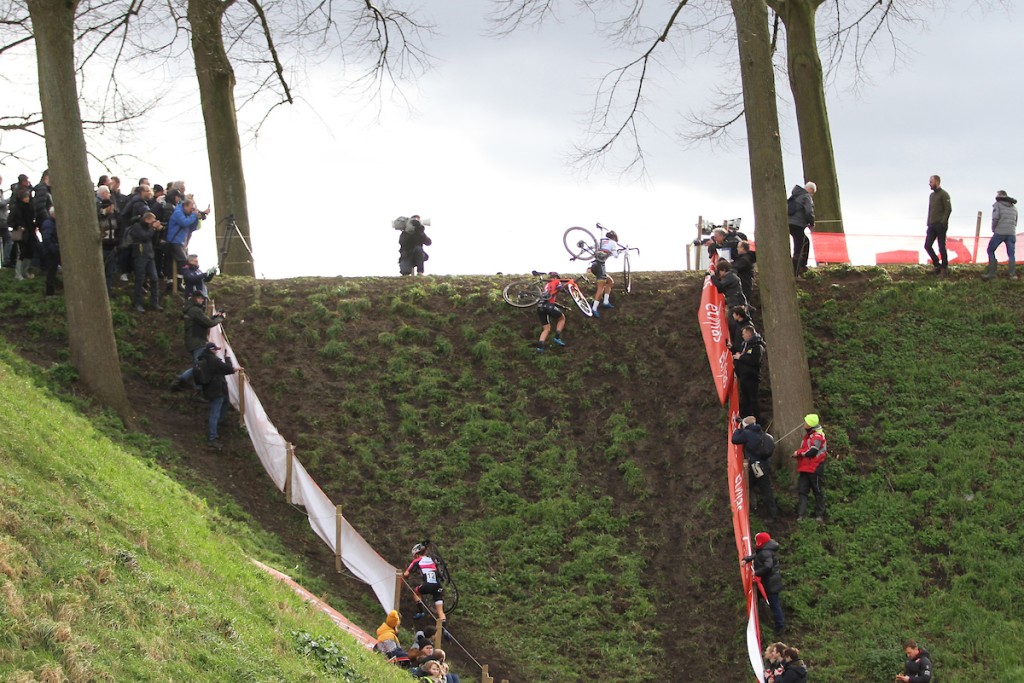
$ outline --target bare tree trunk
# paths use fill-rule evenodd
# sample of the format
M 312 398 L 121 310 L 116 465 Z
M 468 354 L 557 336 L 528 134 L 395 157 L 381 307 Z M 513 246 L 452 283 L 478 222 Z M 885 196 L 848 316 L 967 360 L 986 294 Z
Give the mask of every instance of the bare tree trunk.
M 77 3 L 73 0 L 28 0 L 28 5 L 33 27 L 37 56 L 40 99 L 44 123 L 45 142 L 52 186 L 62 261 L 71 361 L 83 382 L 99 401 L 116 411 L 123 420 L 130 423 L 132 414 L 122 379 L 105 282 L 99 232 L 77 93 L 74 58 L 74 20 Z
M 811 384 L 789 248 L 789 238 L 785 199 L 786 195 L 767 10 L 765 0 L 731 0 L 737 32 L 753 195 L 764 322 L 769 348 L 773 414 L 777 432 L 784 433 L 799 424 L 812 405 Z M 791 436 L 780 445 L 783 453 L 797 447 L 797 436 Z M 794 464 L 786 457 L 786 466 L 792 468 Z
M 839 187 L 824 89 L 824 79 L 817 44 L 815 13 L 824 0 L 779 0 L 775 3 L 786 30 L 788 75 L 796 113 L 805 181 L 814 181 L 819 188 L 814 197 L 816 221 L 814 231 L 840 233 L 844 232 L 842 220 Z
M 232 3 L 219 0 L 189 0 L 188 9 L 192 45 L 204 119 L 211 178 L 216 209 L 216 232 L 218 251 L 222 248 L 229 223 L 223 220 L 232 214 L 241 234 L 251 247 L 247 206 L 247 197 L 234 98 L 235 76 L 224 46 L 222 30 L 223 13 Z M 228 252 L 221 261 L 220 266 L 226 274 L 254 276 L 255 272 L 252 257 L 237 234 L 231 234 Z

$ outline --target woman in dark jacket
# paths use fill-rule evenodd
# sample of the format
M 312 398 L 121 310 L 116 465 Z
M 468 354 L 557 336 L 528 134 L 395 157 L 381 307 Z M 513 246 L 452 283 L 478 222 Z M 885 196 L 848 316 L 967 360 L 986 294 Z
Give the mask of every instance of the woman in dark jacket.
M 33 253 L 33 247 L 37 242 L 34 212 L 30 202 L 31 198 L 29 191 L 23 188 L 17 191 L 13 204 L 10 208 L 8 223 L 11 230 L 14 243 L 15 280 L 22 280 L 35 276 L 28 272 Z M 18 233 L 20 229 L 20 237 Z
M 776 679 L 778 683 L 804 683 L 807 679 L 807 670 L 806 666 L 800 658 L 799 650 L 795 648 L 788 648 L 783 652 L 784 665 L 783 663 L 784 671 L 782 677 Z

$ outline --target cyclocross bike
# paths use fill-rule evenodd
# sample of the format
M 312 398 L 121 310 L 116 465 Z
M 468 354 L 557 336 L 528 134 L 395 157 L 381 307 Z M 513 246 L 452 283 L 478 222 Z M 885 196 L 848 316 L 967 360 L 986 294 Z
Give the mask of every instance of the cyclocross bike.
M 544 288 L 550 278 L 547 274 L 536 271 L 531 271 L 536 279 L 516 281 L 509 284 L 505 287 L 502 293 L 504 300 L 512 306 L 520 308 L 527 308 L 538 304 L 544 299 Z M 560 278 L 560 282 L 565 285 L 568 292 L 582 313 L 590 318 L 593 314 L 592 306 L 573 278 Z
M 599 259 L 599 241 L 590 230 L 582 227 L 571 227 L 564 232 L 563 242 L 573 261 L 578 260 L 585 260 L 594 261 Z M 639 248 L 631 248 L 620 244 L 613 255 L 623 257 L 623 288 L 626 293 L 631 293 L 631 271 L 630 252 L 634 251 L 639 255 Z M 596 227 L 602 236 L 609 231 L 597 222 Z M 584 274 L 584 278 L 589 281 L 590 275 Z

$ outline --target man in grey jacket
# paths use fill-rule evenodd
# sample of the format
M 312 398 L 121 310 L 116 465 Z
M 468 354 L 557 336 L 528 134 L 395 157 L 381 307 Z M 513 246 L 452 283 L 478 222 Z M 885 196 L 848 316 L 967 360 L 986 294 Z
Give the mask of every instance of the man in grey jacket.
M 794 187 L 788 201 L 788 224 L 793 243 L 793 259 L 794 275 L 798 277 L 807 271 L 807 264 L 810 244 L 805 228 L 813 228 L 815 221 L 813 202 L 813 196 L 816 191 L 816 183 L 808 182 L 802 187 L 798 185 Z
M 985 280 L 990 280 L 996 277 L 997 263 L 995 253 L 1000 244 L 1005 244 L 1008 260 L 1009 278 L 1018 279 L 1015 270 L 1015 243 L 1018 212 L 1016 206 L 1017 200 L 1007 195 L 1006 191 L 1001 190 L 996 193 L 996 198 L 992 212 L 992 235 L 987 250 L 989 263 L 986 271 L 981 278 Z

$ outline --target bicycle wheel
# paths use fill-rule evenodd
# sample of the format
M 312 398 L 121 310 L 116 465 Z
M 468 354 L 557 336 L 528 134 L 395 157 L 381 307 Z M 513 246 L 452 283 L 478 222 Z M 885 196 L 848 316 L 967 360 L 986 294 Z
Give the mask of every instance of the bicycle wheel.
M 509 304 L 515 307 L 526 308 L 538 304 L 542 297 L 543 292 L 539 283 L 533 279 L 528 281 L 519 281 L 511 283 L 505 287 L 502 293 L 504 300 Z
M 625 252 L 623 255 L 623 280 L 624 290 L 627 294 L 631 292 L 631 266 L 629 253 Z
M 569 283 L 567 288 L 571 296 L 581 311 L 585 315 L 589 317 L 593 316 L 593 311 L 586 297 L 575 283 Z
M 563 239 L 563 243 L 573 260 L 585 258 L 592 258 L 592 256 L 597 250 L 597 241 L 593 234 L 587 229 L 580 227 L 571 227 L 564 232 Z

